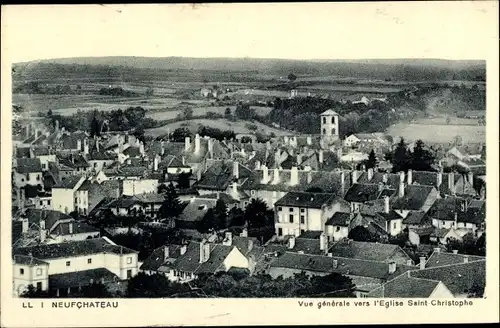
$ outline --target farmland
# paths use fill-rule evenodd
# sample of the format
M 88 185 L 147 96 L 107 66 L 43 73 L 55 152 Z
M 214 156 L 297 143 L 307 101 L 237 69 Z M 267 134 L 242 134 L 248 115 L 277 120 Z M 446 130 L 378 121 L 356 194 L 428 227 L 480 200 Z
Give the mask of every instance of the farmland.
M 444 125 L 437 124 L 431 125 L 415 124 L 399 123 L 394 125 L 393 125 L 387 130 L 387 134 L 396 139 L 402 137 L 409 141 L 413 141 L 421 139 L 425 142 L 445 143 L 450 142 L 457 136 L 461 136 L 464 143 L 468 143 L 485 142 L 486 138 L 486 126 L 460 125 L 450 125 L 442 124 Z
M 237 134 L 241 133 L 248 134 L 259 132 L 266 134 L 274 133 L 276 135 L 289 135 L 293 132 L 278 129 L 270 127 L 258 122 L 254 122 L 250 123 L 257 126 L 257 130 L 253 130 L 248 127 L 249 122 L 241 121 L 230 121 L 226 119 L 218 119 L 214 120 L 204 119 L 194 119 L 187 121 L 181 121 L 168 124 L 158 128 L 150 129 L 146 130 L 146 134 L 155 137 L 168 133 L 168 131 L 172 132 L 176 129 L 181 127 L 188 128 L 192 133 L 196 133 L 200 125 L 208 126 L 222 130 L 232 130 Z

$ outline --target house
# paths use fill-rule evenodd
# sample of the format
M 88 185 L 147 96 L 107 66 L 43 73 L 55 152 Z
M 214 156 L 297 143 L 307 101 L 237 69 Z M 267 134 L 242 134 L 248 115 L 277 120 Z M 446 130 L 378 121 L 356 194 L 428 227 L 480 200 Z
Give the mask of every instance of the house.
M 193 197 L 188 203 L 185 207 L 180 215 L 176 218 L 175 223 L 176 227 L 188 229 L 194 229 L 199 221 L 201 221 L 209 209 L 215 207 L 217 200 L 216 198 L 203 198 Z
M 288 236 L 286 243 L 286 249 L 284 246 L 283 251 L 300 253 L 301 254 L 326 255 L 328 250 L 328 241 L 327 237 L 325 233 L 320 231 L 306 231 L 297 237 L 293 235 Z
M 456 229 L 452 228 L 434 228 L 434 230 L 430 235 L 430 242 L 445 245 L 448 243 L 448 240 L 452 239 L 460 241 L 462 240 L 462 236 L 461 235 Z
M 327 252 L 330 253 L 335 257 L 339 257 L 381 262 L 387 263 L 392 262 L 401 265 L 411 265 L 412 260 L 406 252 L 397 245 L 366 242 L 359 242 L 351 240 L 342 240 L 333 244 Z
M 352 147 L 357 145 L 360 143 L 366 143 L 371 145 L 374 147 L 378 146 L 380 144 L 384 145 L 388 145 L 388 141 L 387 140 L 383 134 L 371 133 L 364 134 L 360 133 L 358 134 L 354 134 L 350 135 L 344 139 L 344 146 L 348 147 Z
M 350 220 L 354 217 L 354 213 L 335 212 L 333 216 L 328 219 L 325 224 L 326 228 L 325 230 L 329 240 L 334 241 L 340 240 L 348 237 Z
M 407 185 L 405 186 L 401 185 L 399 189 L 397 197 L 394 198 L 391 205 L 393 210 L 394 210 L 403 217 L 405 217 L 412 211 L 421 211 L 426 212 L 429 210 L 436 200 L 440 198 L 440 196 L 436 188 L 432 186 L 418 185 Z
M 31 147 L 30 150 L 30 158 L 35 158 L 39 159 L 42 167 L 43 172 L 44 171 L 48 170 L 48 163 L 51 162 L 55 162 L 56 160 L 56 155 L 54 151 L 53 151 L 48 147 Z
M 30 283 L 35 285 L 43 279 L 41 286 L 42 290 L 53 290 L 57 296 L 63 296 L 70 295 L 72 291 L 95 281 L 109 280 L 110 272 L 116 281 L 129 279 L 137 274 L 138 269 L 137 252 L 128 248 L 114 244 L 108 238 L 97 238 L 53 244 L 43 244 L 29 247 L 13 248 L 14 267 L 13 286 L 15 295 L 20 295 Z M 39 266 L 27 265 L 32 257 Z M 48 273 L 48 283 L 44 284 L 46 277 Z M 31 275 L 33 268 L 36 275 Z
M 105 168 L 111 165 L 118 160 L 117 154 L 113 152 L 99 151 L 100 152 L 96 151 L 95 152 L 91 152 L 87 158 L 87 161 L 89 165 L 91 170 L 94 172 L 99 172 Z
M 136 198 L 142 203 L 145 215 L 149 217 L 157 216 L 156 215 L 156 214 L 165 200 L 165 196 L 157 193 L 143 193 L 141 194 L 136 194 L 134 197 Z
M 170 174 L 191 173 L 192 171 L 191 167 L 189 165 L 185 164 L 185 158 L 180 159 L 177 157 L 173 155 L 166 155 L 159 164 L 159 169 L 168 174 Z
M 128 196 L 124 195 L 119 198 L 115 199 L 103 206 L 103 209 L 109 209 L 114 215 L 121 216 L 136 215 L 134 214 L 144 213 L 144 204 L 138 199 L 134 196 Z
M 337 257 L 330 254 L 326 255 L 316 255 L 287 252 L 277 257 L 270 265 L 269 274 L 274 278 L 282 277 L 285 278 L 290 277 L 297 273 L 304 273 L 310 276 L 319 275 L 323 276 L 332 273 L 336 273 L 344 275 L 351 278 L 356 287 L 355 288 L 356 296 L 361 297 L 376 288 L 413 268 L 412 266 L 404 265 L 399 265 L 393 261 L 389 263 L 348 258 Z
M 380 195 L 383 190 L 381 185 L 375 184 L 365 184 L 355 183 L 348 189 L 343 199 L 350 204 L 350 211 L 353 212 L 359 211 L 360 207 L 365 203 L 374 201 L 378 199 Z
M 68 156 L 57 155 L 57 159 L 60 171 L 65 171 L 64 175 L 84 175 L 90 172 L 91 167 L 85 158 L 82 154 L 74 154 L 72 153 Z
M 159 184 L 158 179 L 150 179 L 146 178 L 132 179 L 125 178 L 123 181 L 123 195 L 131 196 L 140 194 L 149 193 L 157 193 Z
M 447 154 L 452 156 L 460 160 L 474 158 L 479 159 L 481 158 L 482 148 L 481 146 L 476 147 L 470 146 L 472 147 L 464 146 L 455 146 L 448 150 Z
M 171 246 L 163 246 L 155 250 L 151 256 L 141 265 L 141 270 L 151 274 L 155 272 L 163 274 L 171 281 L 185 283 L 197 278 L 201 274 L 214 274 L 221 271 L 226 272 L 232 268 L 236 268 L 249 269 L 249 264 L 248 259 L 234 245 L 214 244 L 204 240 L 200 242 L 190 242 L 186 245 L 174 246 L 171 250 Z
M 13 171 L 13 182 L 16 187 L 23 187 L 26 185 L 30 185 L 34 186 L 38 185 L 43 186 L 43 179 L 42 168 L 40 160 L 36 158 L 17 158 L 14 164 Z
M 348 210 L 348 205 L 341 199 L 331 194 L 323 193 L 289 192 L 274 204 L 276 233 L 278 238 L 289 235 L 297 236 L 306 231 L 325 231 L 325 223 L 335 212 L 343 210 L 344 211 Z
M 76 197 L 76 192 L 85 181 L 85 177 L 81 176 L 68 176 L 52 187 L 52 197 L 53 209 L 60 211 L 64 213 L 70 213 L 78 209 L 77 205 L 78 205 L 79 198 Z

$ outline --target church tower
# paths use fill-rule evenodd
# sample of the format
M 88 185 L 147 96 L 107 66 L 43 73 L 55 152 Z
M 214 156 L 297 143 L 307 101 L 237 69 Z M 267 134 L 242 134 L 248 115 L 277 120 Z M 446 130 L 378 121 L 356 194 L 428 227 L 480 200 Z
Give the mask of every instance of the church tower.
M 339 114 L 334 111 L 330 109 L 320 114 L 321 124 L 321 135 L 323 140 L 330 141 L 335 141 L 339 139 Z

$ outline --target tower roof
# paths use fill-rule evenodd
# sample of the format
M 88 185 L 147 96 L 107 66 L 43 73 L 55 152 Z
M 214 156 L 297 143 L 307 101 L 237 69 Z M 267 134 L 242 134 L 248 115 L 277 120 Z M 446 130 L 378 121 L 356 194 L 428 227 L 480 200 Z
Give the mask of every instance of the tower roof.
M 336 115 L 334 116 L 339 116 L 339 114 L 331 109 L 328 109 L 328 110 L 320 114 L 322 116 L 327 115 L 331 116 Z

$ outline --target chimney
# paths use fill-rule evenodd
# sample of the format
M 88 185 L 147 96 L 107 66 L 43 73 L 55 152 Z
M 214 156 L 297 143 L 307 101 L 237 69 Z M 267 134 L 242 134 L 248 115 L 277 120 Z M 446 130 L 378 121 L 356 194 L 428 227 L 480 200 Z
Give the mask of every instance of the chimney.
M 342 149 L 342 147 L 338 147 L 337 149 L 337 153 L 336 154 L 339 160 L 340 160 L 343 154 Z
M 210 158 L 213 158 L 213 140 L 214 139 L 210 138 L 208 140 L 208 150 Z
M 39 132 L 40 132 L 38 128 L 35 128 L 35 138 L 36 140 L 39 136 Z
M 68 228 L 69 226 L 69 234 L 73 234 L 73 222 L 70 222 Z
M 199 261 L 200 263 L 204 263 L 208 261 L 210 254 L 210 244 L 205 240 L 207 239 L 203 239 L 200 244 L 200 256 Z
M 195 136 L 195 151 L 194 149 L 195 154 L 198 154 L 200 150 L 200 136 L 201 135 L 197 134 Z
M 388 195 L 387 197 L 386 195 L 384 198 L 384 213 L 388 214 L 390 210 L 389 199 Z
M 388 183 L 388 177 L 387 173 L 384 173 L 382 177 L 382 181 L 385 185 L 386 184 Z
M 22 221 L 22 233 L 27 233 L 29 229 L 29 220 L 27 218 L 23 218 Z
M 261 166 L 263 174 L 262 183 L 264 184 L 268 183 L 269 179 L 269 174 L 267 166 L 263 165 Z
M 278 166 L 279 166 L 280 162 L 280 149 L 277 148 L 275 154 L 275 165 Z
M 185 144 L 184 151 L 188 152 L 187 151 L 189 150 L 191 141 L 190 142 L 190 137 L 185 137 Z
M 312 181 L 312 171 L 308 171 L 307 174 L 307 182 L 309 185 Z
M 452 251 L 453 254 L 458 254 L 458 250 L 455 249 L 453 250 Z
M 153 167 L 154 171 L 158 171 L 159 162 L 160 158 L 160 156 L 156 155 L 153 162 Z
M 426 259 L 425 257 L 421 257 L 419 258 L 420 260 L 419 266 L 420 270 L 425 269 L 426 263 Z
M 469 184 L 472 185 L 473 185 L 473 172 L 468 172 L 468 176 L 467 174 Z
M 255 169 L 257 170 L 261 169 L 261 163 L 258 159 L 255 163 Z
M 200 181 L 201 180 L 202 172 L 201 168 L 198 168 L 197 171 L 197 181 Z
M 338 261 L 337 259 L 333 259 L 332 263 L 333 269 L 336 269 L 338 266 Z M 331 254 L 330 252 L 329 254 Z
M 297 165 L 301 165 L 302 163 L 302 154 L 297 154 Z
M 340 172 L 341 187 L 341 191 L 342 195 L 341 194 L 342 198 L 345 194 L 345 172 L 343 171 Z
M 398 193 L 399 191 L 399 197 L 404 197 L 405 186 L 404 181 L 404 172 L 401 172 L 400 175 L 400 179 L 399 188 Z
M 443 174 L 440 170 L 437 174 L 437 180 L 436 185 L 439 190 L 440 185 L 441 187 Z
M 312 137 L 311 136 L 307 136 L 306 140 L 307 144 L 308 145 L 312 145 Z
M 328 241 L 326 236 L 324 232 L 322 232 L 320 236 L 320 250 L 326 253 L 328 249 Z
M 95 138 L 95 144 L 96 152 L 99 152 L 99 139 L 97 138 Z
M 352 173 L 352 184 L 356 184 L 358 179 L 358 173 L 355 169 Z
M 182 245 L 180 249 L 180 255 L 184 255 L 186 253 L 187 249 L 187 245 Z
M 43 243 L 46 239 L 46 233 L 45 220 L 42 219 L 39 224 L 40 228 L 40 241 Z
M 396 270 L 397 267 L 396 262 L 392 261 L 389 264 L 388 272 L 389 274 L 393 274 Z
M 284 136 L 284 142 L 285 144 L 289 144 L 289 137 L 288 136 Z
M 407 173 L 407 184 L 410 185 L 411 185 L 413 181 L 412 180 L 412 169 L 409 169 Z
M 463 263 L 468 263 L 469 261 L 469 256 L 465 255 L 467 256 L 464 256 L 463 261 Z
M 411 260 L 407 260 L 406 265 L 408 266 L 412 266 L 413 265 L 413 261 Z
M 241 234 L 240 232 L 240 237 L 248 237 L 248 230 L 247 228 L 243 228 Z
M 295 236 L 293 235 L 289 237 L 288 244 L 288 249 L 293 249 L 295 246 Z
M 368 176 L 368 181 L 372 180 L 373 176 L 373 168 L 369 168 L 367 172 Z
M 235 179 L 239 179 L 239 162 L 235 161 L 233 161 L 233 175 Z
M 232 192 L 235 194 L 239 193 L 238 192 L 238 186 L 237 182 L 234 182 L 232 185 Z
M 274 168 L 273 181 L 274 184 L 276 184 L 280 182 L 280 170 L 278 168 Z
M 141 141 L 139 145 L 139 149 L 141 156 L 144 156 L 145 154 L 144 145 L 145 144 Z
M 299 181 L 298 180 L 298 168 L 294 166 L 294 167 L 291 168 L 290 175 L 290 185 L 297 185 Z
M 84 142 L 83 151 L 84 154 L 87 155 L 89 154 L 89 141 L 86 137 L 83 141 Z
M 55 132 L 58 132 L 59 130 L 59 122 L 57 119 L 55 122 Z
M 232 233 L 230 231 L 226 231 L 228 232 L 225 232 L 225 237 L 222 244 L 227 246 L 231 246 L 232 244 Z
M 454 172 L 449 172 L 448 175 L 448 187 L 449 191 L 453 194 L 455 194 L 454 185 Z
M 266 144 L 266 150 L 270 150 L 271 149 L 271 145 L 270 141 L 267 141 Z
M 185 156 L 182 156 L 181 161 L 182 159 L 182 165 L 186 165 L 185 158 Z
M 76 146 L 78 151 L 82 151 L 82 142 L 79 138 L 77 141 L 77 146 Z
M 458 222 L 457 218 L 458 220 L 458 215 L 456 210 L 455 209 L 454 216 L 454 228 L 457 228 L 458 226 Z
M 323 163 L 324 158 L 323 151 L 324 150 L 319 150 L 318 157 L 318 159 L 319 163 Z

